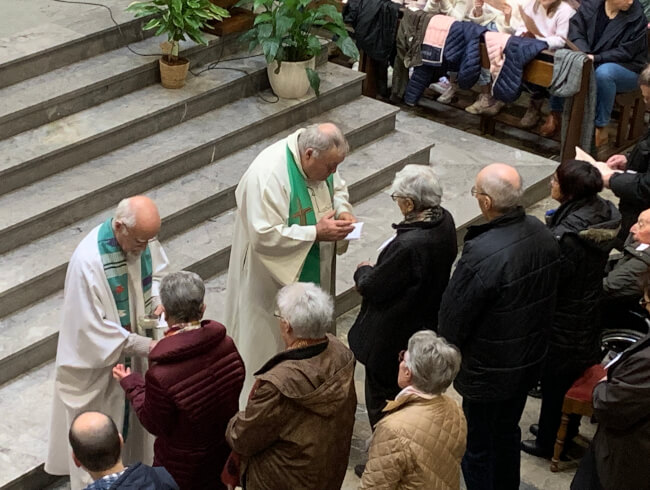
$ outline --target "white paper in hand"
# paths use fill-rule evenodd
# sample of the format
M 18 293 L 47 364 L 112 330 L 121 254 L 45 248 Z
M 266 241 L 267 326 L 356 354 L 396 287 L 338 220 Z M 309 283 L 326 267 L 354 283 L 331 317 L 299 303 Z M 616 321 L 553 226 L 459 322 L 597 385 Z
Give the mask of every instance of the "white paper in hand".
M 355 222 L 357 223 L 353 223 L 354 228 L 345 238 L 345 240 L 356 240 L 360 239 L 361 235 L 361 233 L 364 223 L 362 222 Z
M 585 161 L 593 164 L 597 161 L 589 154 L 580 148 L 581 147 L 576 146 L 575 149 L 575 159 L 578 160 Z

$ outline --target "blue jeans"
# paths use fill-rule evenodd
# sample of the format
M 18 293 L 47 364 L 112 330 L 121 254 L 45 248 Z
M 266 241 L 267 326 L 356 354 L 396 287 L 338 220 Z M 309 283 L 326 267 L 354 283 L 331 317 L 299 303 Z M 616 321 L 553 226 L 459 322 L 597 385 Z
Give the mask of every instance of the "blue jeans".
M 604 127 L 608 125 L 613 107 L 616 94 L 635 90 L 638 86 L 638 74 L 632 71 L 627 69 L 616 63 L 605 63 L 596 67 L 595 74 L 597 89 L 595 127 Z M 561 112 L 563 107 L 563 99 L 552 95 L 549 99 L 549 104 L 552 111 Z
M 638 74 L 615 63 L 604 63 L 596 68 L 595 73 L 597 88 L 597 97 L 595 127 L 605 127 L 609 122 L 614 103 L 615 97 L 617 93 L 634 91 L 638 86 Z
M 519 423 L 526 403 L 527 393 L 525 392 L 514 398 L 504 401 L 483 403 L 463 400 L 462 406 L 467 422 L 467 449 L 461 463 L 464 478 L 468 490 L 518 490 L 520 485 L 520 448 L 521 434 Z

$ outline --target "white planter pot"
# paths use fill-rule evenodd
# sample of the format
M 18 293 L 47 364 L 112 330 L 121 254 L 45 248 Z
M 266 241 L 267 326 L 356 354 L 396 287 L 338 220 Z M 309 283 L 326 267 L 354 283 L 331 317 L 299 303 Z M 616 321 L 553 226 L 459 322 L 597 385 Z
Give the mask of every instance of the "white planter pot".
M 275 94 L 279 97 L 287 99 L 294 99 L 302 97 L 307 94 L 310 88 L 309 80 L 306 73 L 306 68 L 315 69 L 315 56 L 309 60 L 300 62 L 290 62 L 284 61 L 281 63 L 279 73 L 275 73 L 277 66 L 277 62 L 273 61 L 267 68 L 270 84 Z

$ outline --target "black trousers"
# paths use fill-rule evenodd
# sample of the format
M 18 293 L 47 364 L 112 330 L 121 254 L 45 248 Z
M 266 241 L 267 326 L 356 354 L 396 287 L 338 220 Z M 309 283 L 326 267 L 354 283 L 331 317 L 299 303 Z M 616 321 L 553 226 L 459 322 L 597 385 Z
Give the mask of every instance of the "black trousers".
M 542 393 L 542 401 L 539 419 L 539 429 L 537 437 L 537 444 L 552 452 L 556 439 L 557 434 L 561 421 L 563 403 L 565 394 L 576 380 L 583 374 L 584 370 L 581 366 L 560 371 L 548 370 L 544 370 L 541 381 Z M 578 415 L 571 415 L 566 440 L 568 442 L 578 434 L 579 426 L 581 417 Z
M 502 401 L 485 403 L 463 400 L 463 409 L 468 425 L 467 448 L 461 464 L 464 478 L 468 490 L 518 490 L 520 483 L 520 450 L 521 432 L 519 426 L 519 422 L 525 406 L 527 395 L 527 390 L 514 398 Z
M 382 373 L 376 372 L 366 367 L 365 378 L 365 392 L 366 406 L 371 427 L 373 431 L 378 421 L 386 414 L 381 411 L 385 408 L 388 400 L 393 400 L 399 392 L 400 388 L 397 384 L 397 370 L 395 369 L 395 374 L 390 376 L 382 375 Z

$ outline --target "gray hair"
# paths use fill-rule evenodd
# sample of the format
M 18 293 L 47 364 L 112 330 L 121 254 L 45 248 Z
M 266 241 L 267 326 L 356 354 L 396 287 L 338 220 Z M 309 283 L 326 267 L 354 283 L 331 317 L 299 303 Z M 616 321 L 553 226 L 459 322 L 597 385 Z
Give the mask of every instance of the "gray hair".
M 523 195 L 523 180 L 519 172 L 515 170 L 519 178 L 519 187 L 513 186 L 508 180 L 501 178 L 498 174 L 488 173 L 482 177 L 481 182 L 482 191 L 490 197 L 492 201 L 492 205 L 495 211 L 502 213 L 508 212 L 520 205 Z
M 118 204 L 114 217 L 115 221 L 119 221 L 127 227 L 130 228 L 134 228 L 136 225 L 136 215 L 131 205 L 130 198 L 126 198 L 121 200 Z
M 648 86 L 650 86 L 650 64 L 648 64 L 639 75 L 639 85 Z
M 166 275 L 162 280 L 160 286 L 160 298 L 167 317 L 183 323 L 200 320 L 202 316 L 202 309 L 204 302 L 205 289 L 204 282 L 198 274 L 187 271 L 180 271 Z
M 295 283 L 282 288 L 277 295 L 277 304 L 280 316 L 290 324 L 297 338 L 312 339 L 317 339 L 325 336 L 333 320 L 334 306 L 331 296 L 313 283 Z
M 412 374 L 412 384 L 418 389 L 432 395 L 443 393 L 450 385 L 459 371 L 461 363 L 461 355 L 458 349 L 431 330 L 422 330 L 412 335 L 408 343 L 408 349 L 409 357 L 406 363 Z
M 443 193 L 442 187 L 432 168 L 428 165 L 409 164 L 396 174 L 391 187 L 390 191 L 392 195 L 410 198 L 414 203 L 415 211 L 439 206 Z
M 335 148 L 345 155 L 349 153 L 349 145 L 346 138 L 338 127 L 334 125 L 334 131 L 322 131 L 320 128 L 321 124 L 313 124 L 306 127 L 298 136 L 298 148 L 301 153 L 305 152 L 309 147 L 314 151 L 314 156 L 318 157 L 320 153 Z

